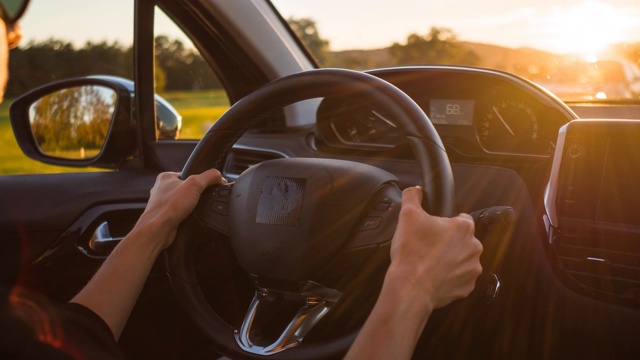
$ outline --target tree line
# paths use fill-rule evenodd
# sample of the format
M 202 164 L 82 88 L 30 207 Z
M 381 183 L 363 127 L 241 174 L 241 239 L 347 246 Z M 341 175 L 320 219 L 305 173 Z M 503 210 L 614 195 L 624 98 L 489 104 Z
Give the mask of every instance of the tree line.
M 72 77 L 101 74 L 119 76 L 131 79 L 133 75 L 133 47 L 116 42 L 88 42 L 79 48 L 69 41 L 57 39 L 51 39 L 39 42 L 31 42 L 24 46 L 12 50 L 9 59 L 10 77 L 7 88 L 7 97 L 14 97 L 34 88 L 50 82 Z M 164 91 L 202 89 L 213 89 L 222 87 L 210 67 L 195 49 L 186 46 L 181 41 L 158 35 L 155 40 L 156 64 L 156 90 L 159 94 Z M 447 29 L 433 28 L 427 36 L 410 35 L 407 44 L 394 44 L 390 47 L 392 62 L 384 65 L 403 65 L 423 63 L 425 60 L 434 59 L 452 64 L 477 65 L 477 55 L 456 43 L 455 34 Z M 367 63 L 357 59 L 335 57 L 329 48 L 329 41 L 321 37 L 316 27 L 315 21 L 309 18 L 292 18 L 287 20 L 294 31 L 307 46 L 320 63 L 325 66 L 361 69 L 367 67 Z
M 376 66 L 395 66 L 429 64 L 442 64 L 476 66 L 480 64 L 480 57 L 472 50 L 467 48 L 459 43 L 456 34 L 451 29 L 439 27 L 431 27 L 428 33 L 424 35 L 413 33 L 408 35 L 405 43 L 396 42 L 387 48 L 387 54 L 385 62 L 372 64 Z M 359 69 L 371 68 L 369 61 L 354 57 L 344 58 L 339 57 L 330 51 L 330 44 L 329 40 L 322 38 L 313 19 L 307 18 L 289 18 L 287 21 L 292 29 L 320 64 L 330 67 L 343 67 Z
M 115 98 L 115 92 L 105 90 L 95 86 L 84 86 L 74 88 L 64 89 L 45 96 L 34 104 L 31 126 L 35 141 L 43 152 L 52 154 L 82 149 L 83 156 L 85 150 L 95 154 L 101 149 L 106 139 L 114 110 Z
M 475 44 L 475 48 L 485 48 L 481 53 L 474 51 L 474 43 L 470 46 L 460 41 L 453 30 L 443 27 L 431 27 L 426 34 L 410 33 L 404 42 L 396 42 L 385 48 L 373 50 L 336 52 L 330 51 L 330 41 L 321 37 L 314 21 L 308 18 L 288 18 L 288 22 L 293 30 L 320 64 L 327 67 L 343 67 L 361 70 L 380 67 L 416 65 L 436 65 L 440 64 L 485 67 L 507 71 L 534 80 L 544 79 L 549 73 L 553 73 L 560 62 L 577 60 L 572 56 L 556 54 L 534 49 L 510 49 L 488 44 Z M 606 50 L 614 58 L 623 58 L 640 66 L 640 43 L 633 44 L 613 44 Z
M 8 82 L 6 96 L 14 97 L 39 86 L 58 80 L 74 77 L 90 75 L 110 75 L 133 79 L 133 47 L 123 45 L 118 42 L 88 42 L 78 48 L 68 41 L 56 39 L 50 39 L 42 42 L 30 42 L 25 46 L 11 50 L 9 61 L 10 77 Z M 156 91 L 160 93 L 164 91 L 202 89 L 213 89 L 222 87 L 210 67 L 195 49 L 188 48 L 181 41 L 160 36 L 155 39 L 156 65 Z
M 538 58 L 537 73 L 531 73 L 531 54 L 525 55 L 517 64 L 495 63 L 481 56 L 471 48 L 458 41 L 455 32 L 447 28 L 433 27 L 425 34 L 412 33 L 408 35 L 405 42 L 392 44 L 387 48 L 368 51 L 340 53 L 330 51 L 330 42 L 319 34 L 315 21 L 310 18 L 289 18 L 288 22 L 292 29 L 322 66 L 351 68 L 359 70 L 377 67 L 428 64 L 442 64 L 489 67 L 505 70 L 530 78 L 543 75 L 551 70 L 545 68 L 557 63 L 558 56 L 546 53 L 544 58 Z M 133 48 L 116 42 L 88 42 L 78 49 L 67 40 L 49 39 L 12 50 L 9 63 L 11 77 L 6 92 L 7 97 L 14 97 L 36 87 L 53 81 L 72 77 L 99 74 L 112 75 L 133 78 Z M 165 91 L 222 88 L 221 84 L 206 62 L 195 49 L 185 46 L 181 41 L 158 35 L 155 41 L 156 63 L 156 90 L 159 94 Z M 626 44 L 614 47 L 613 51 L 640 65 L 640 44 Z

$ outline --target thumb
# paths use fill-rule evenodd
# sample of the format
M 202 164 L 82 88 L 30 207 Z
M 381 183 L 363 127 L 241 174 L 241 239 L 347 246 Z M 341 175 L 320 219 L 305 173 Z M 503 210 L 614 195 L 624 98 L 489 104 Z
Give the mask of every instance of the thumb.
M 421 205 L 423 197 L 423 190 L 419 185 L 414 187 L 410 187 L 403 190 L 402 195 L 402 206 L 416 206 L 421 208 Z

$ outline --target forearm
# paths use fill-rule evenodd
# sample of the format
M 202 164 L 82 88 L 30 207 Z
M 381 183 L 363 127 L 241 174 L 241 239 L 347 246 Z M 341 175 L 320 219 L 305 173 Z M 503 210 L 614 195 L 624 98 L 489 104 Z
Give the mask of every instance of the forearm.
M 391 271 L 387 273 L 383 287 L 375 306 L 345 358 L 346 359 L 410 359 L 416 344 L 432 310 L 432 305 L 428 302 L 426 297 L 416 293 L 416 287 L 407 279 L 402 279 Z
M 82 305 L 90 309 L 103 319 L 111 329 L 116 340 L 120 337 L 122 331 L 157 257 L 163 249 L 171 245 L 175 237 L 178 226 L 193 210 L 198 202 L 201 194 L 207 186 L 226 183 L 217 170 L 211 169 L 200 174 L 190 176 L 185 180 L 180 180 L 178 173 L 160 173 L 152 190 L 147 207 L 134 228 L 120 243 L 114 250 L 91 280 L 71 301 Z
M 134 228 L 113 251 L 90 281 L 71 301 L 82 305 L 92 310 L 108 324 L 116 340 L 120 337 L 122 331 L 157 257 L 162 250 L 161 241 L 147 241 L 154 236 L 163 236 L 152 223 L 147 223 L 143 226 Z

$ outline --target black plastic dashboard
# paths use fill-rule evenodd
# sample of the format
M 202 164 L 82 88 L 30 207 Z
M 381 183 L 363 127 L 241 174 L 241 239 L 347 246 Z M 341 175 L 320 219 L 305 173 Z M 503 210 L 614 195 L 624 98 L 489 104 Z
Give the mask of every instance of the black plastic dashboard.
M 625 223 L 612 228 L 609 224 L 595 223 L 597 228 L 584 226 L 584 218 L 562 216 L 565 226 L 558 227 L 558 219 L 544 224 L 544 196 L 554 160 L 562 150 L 562 143 L 557 143 L 559 131 L 569 123 L 575 123 L 577 116 L 567 105 L 542 88 L 522 78 L 498 71 L 472 68 L 432 66 L 428 67 L 408 67 L 374 70 L 369 73 L 386 80 L 406 93 L 425 111 L 443 141 L 452 164 L 459 211 L 469 212 L 492 206 L 511 206 L 519 213 L 519 221 L 511 240 L 498 244 L 485 244 L 487 262 L 511 284 L 531 282 L 533 288 L 545 287 L 552 281 L 560 281 L 559 289 L 569 289 L 587 297 L 581 298 L 587 305 L 593 299 L 622 304 L 635 309 L 640 307 L 640 271 L 633 268 L 640 257 L 630 254 L 637 251 L 638 227 L 632 222 L 633 231 L 627 231 L 640 207 L 636 202 L 628 203 Z M 403 144 L 405 136 L 396 129 L 394 120 L 373 104 L 345 97 L 325 97 L 318 108 L 316 125 L 285 134 L 274 144 L 273 134 L 249 133 L 236 145 L 225 174 L 238 174 L 252 164 L 272 158 L 285 157 L 327 157 L 363 162 L 382 168 L 398 176 L 401 187 L 419 184 L 415 161 L 409 146 Z M 630 188 L 633 184 L 632 176 L 622 176 L 609 189 L 611 195 L 624 196 L 624 191 L 611 192 L 620 187 Z M 593 191 L 587 186 L 577 196 L 591 195 Z M 579 207 L 580 212 L 594 207 L 593 203 Z M 618 166 L 624 166 L 624 153 L 619 155 Z M 615 203 L 605 203 L 615 211 Z M 616 216 L 612 210 L 603 215 Z M 516 298 L 523 295 L 513 289 Z M 524 258 L 532 264 L 523 266 Z M 632 121 L 621 121 L 631 126 Z
M 578 117 L 566 105 L 545 90 L 526 80 L 507 73 L 491 70 L 457 67 L 425 66 L 374 70 L 369 73 L 392 83 L 405 92 L 423 109 L 435 126 L 448 151 L 465 157 L 476 158 L 510 157 L 515 158 L 547 158 L 553 155 L 559 127 Z M 317 125 L 319 137 L 329 146 L 359 150 L 371 150 L 392 148 L 403 141 L 404 136 L 395 129 L 394 121 L 373 105 L 346 98 L 329 98 L 324 100 L 318 111 Z

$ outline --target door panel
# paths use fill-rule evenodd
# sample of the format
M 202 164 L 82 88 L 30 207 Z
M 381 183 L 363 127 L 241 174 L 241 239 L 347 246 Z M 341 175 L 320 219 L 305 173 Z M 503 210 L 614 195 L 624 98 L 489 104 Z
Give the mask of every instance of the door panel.
M 143 171 L 121 171 L 117 172 L 82 173 L 8 176 L 0 177 L 0 245 L 2 261 L 0 267 L 3 277 L 10 276 L 15 272 L 16 259 L 20 258 L 22 268 L 26 269 L 37 260 L 45 264 L 64 263 L 70 264 L 65 266 L 70 273 L 85 279 L 91 276 L 95 265 L 99 266 L 101 260 L 93 259 L 79 248 L 82 241 L 86 242 L 96 222 L 104 218 L 109 220 L 113 228 L 125 228 L 117 231 L 125 233 L 135 220 L 126 218 L 119 214 L 137 214 L 141 213 L 157 174 L 153 172 Z M 37 272 L 44 277 L 29 273 L 27 278 L 38 279 L 36 283 L 45 283 L 53 278 L 53 273 L 63 272 L 61 267 L 58 271 L 43 271 L 41 266 Z M 49 295 L 56 298 L 65 296 L 66 291 L 61 290 Z M 79 263 L 58 260 L 70 256 Z M 91 264 L 90 269 L 86 269 L 86 264 Z M 55 281 L 60 284 L 65 281 Z

